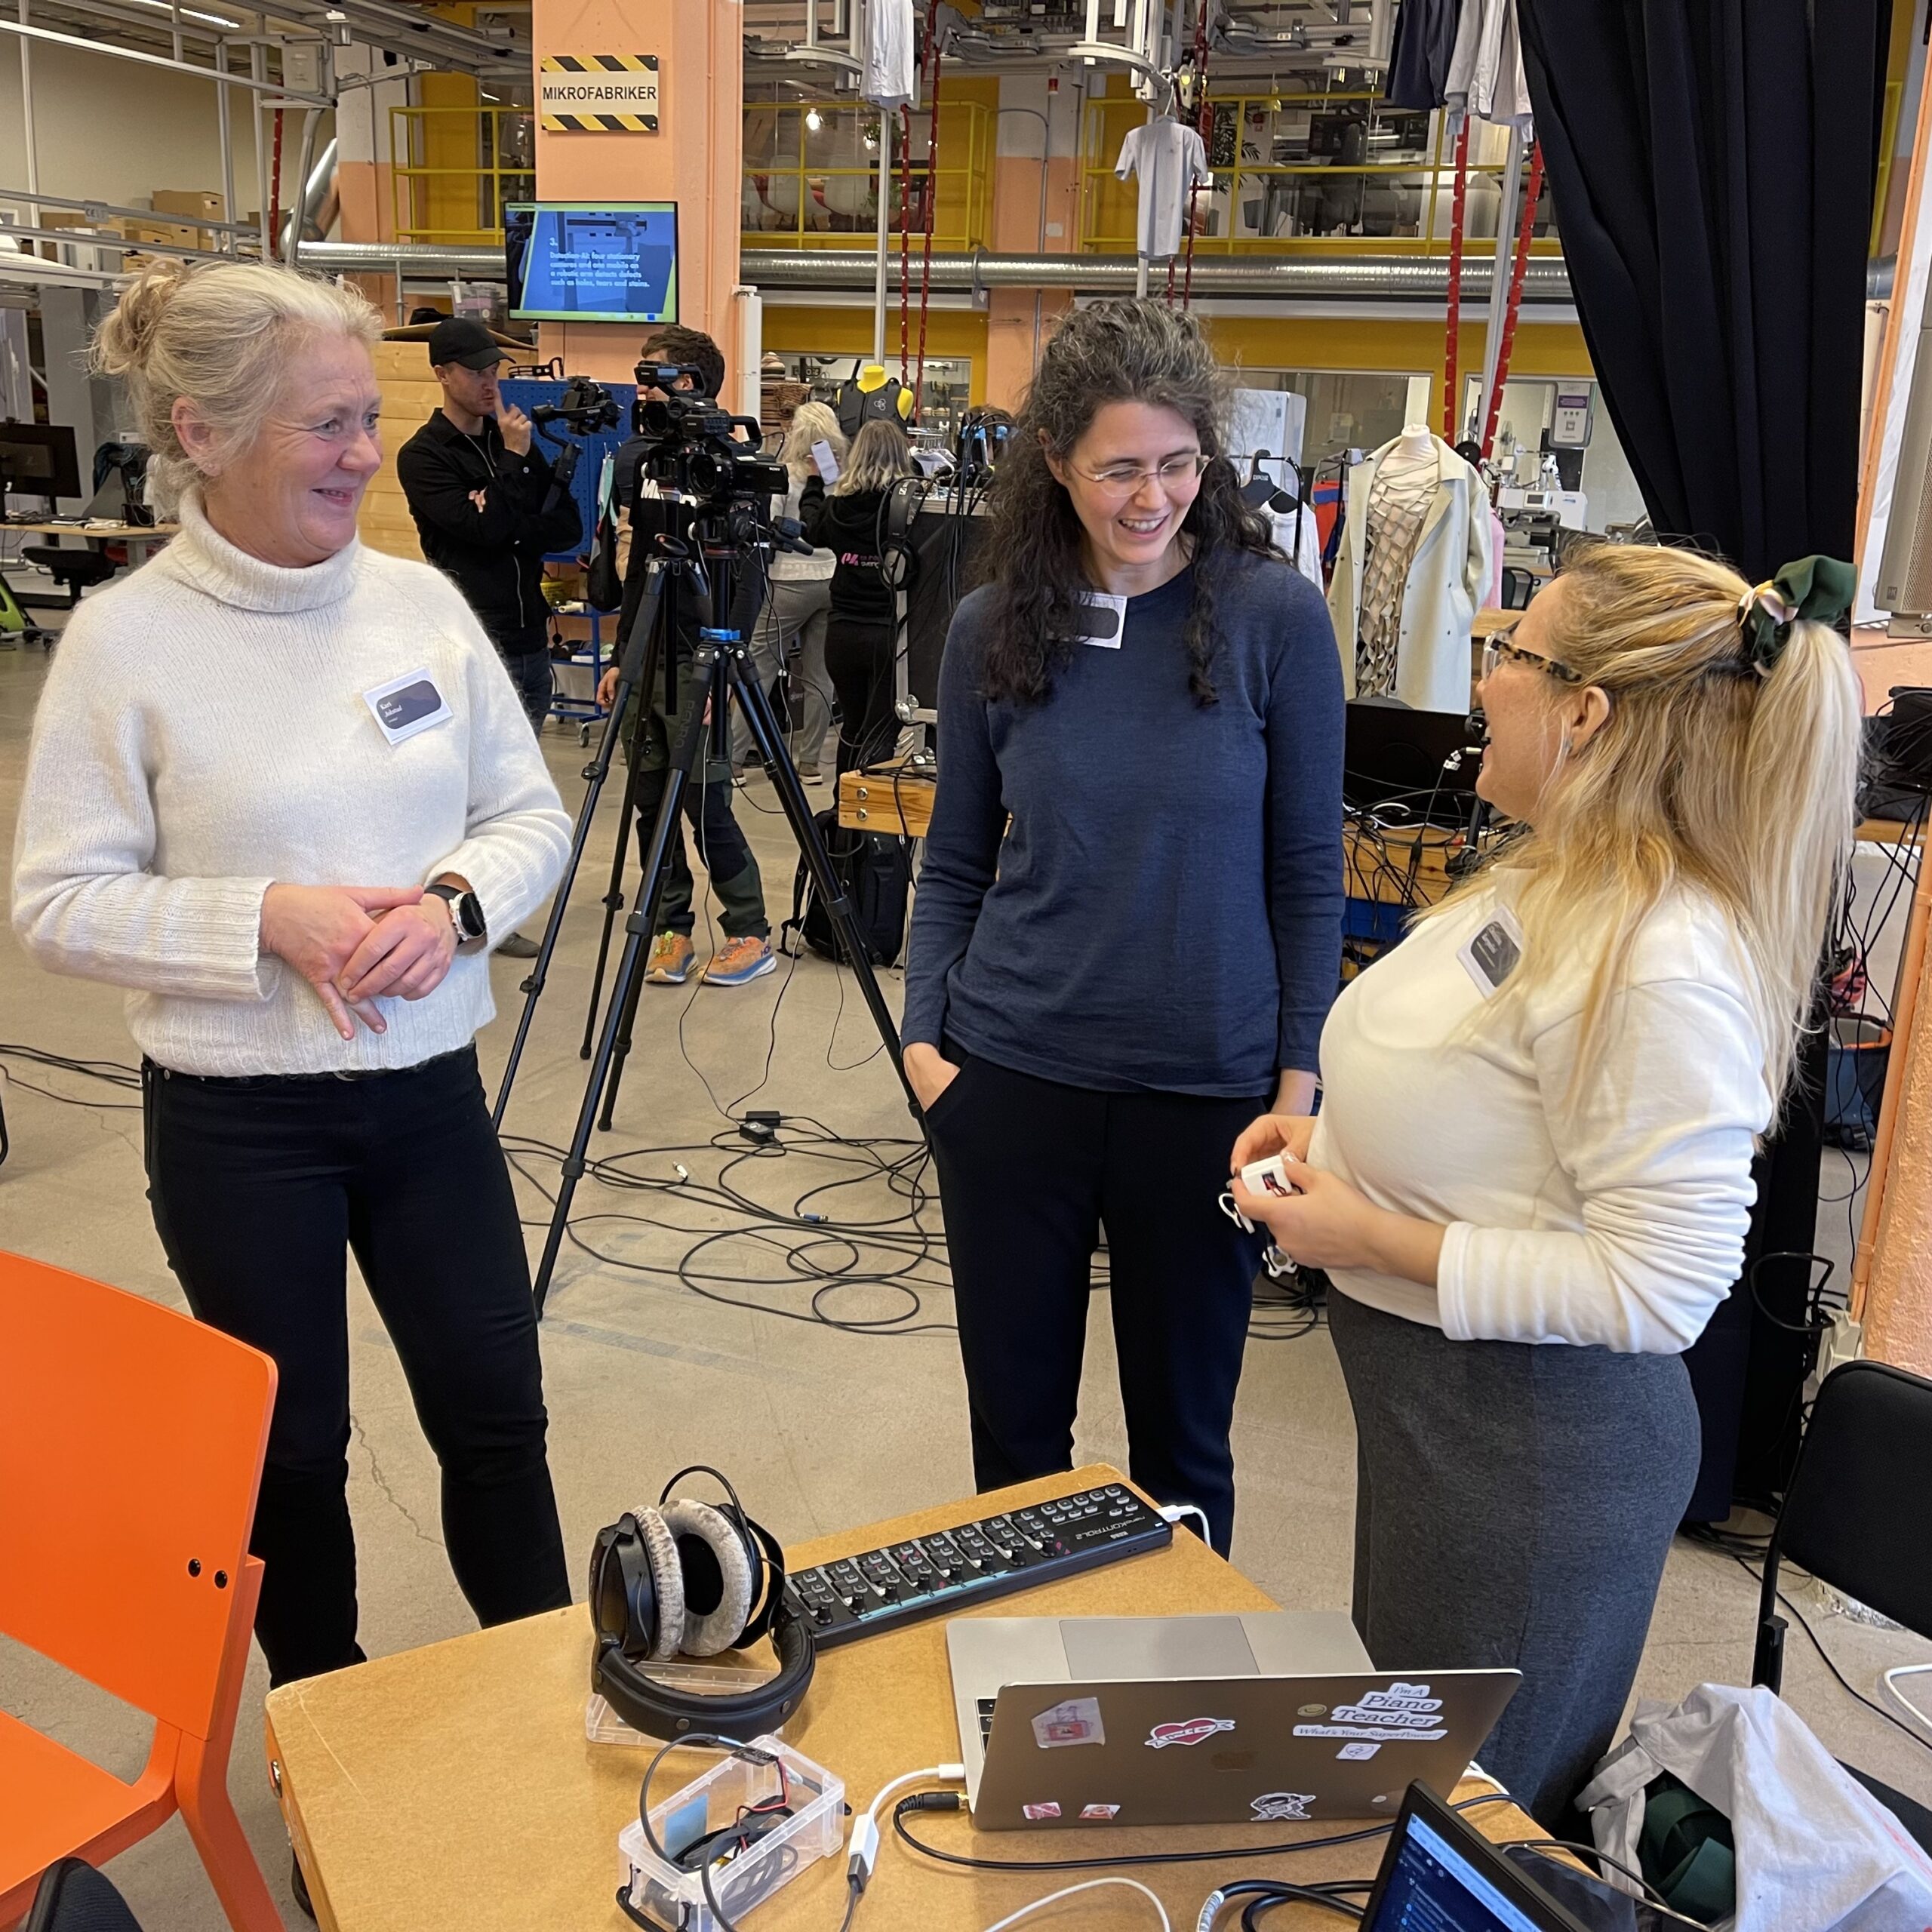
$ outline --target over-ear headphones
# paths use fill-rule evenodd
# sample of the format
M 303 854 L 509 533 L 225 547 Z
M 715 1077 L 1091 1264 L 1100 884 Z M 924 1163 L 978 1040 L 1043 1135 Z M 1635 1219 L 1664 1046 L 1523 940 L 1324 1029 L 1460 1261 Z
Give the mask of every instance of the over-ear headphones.
M 717 1470 L 701 1464 L 682 1469 L 664 1485 L 657 1506 L 641 1506 L 598 1531 L 590 1562 L 589 1604 L 596 1638 L 591 1682 L 623 1721 L 650 1736 L 668 1740 L 694 1729 L 746 1737 L 777 1730 L 801 1702 L 816 1666 L 812 1632 L 785 1602 L 786 1568 L 778 1541 L 746 1512 L 731 1483 Z M 749 1645 L 769 1634 L 780 1664 L 777 1676 L 752 1690 L 716 1696 L 678 1691 L 649 1676 L 645 1666 L 678 1656 L 704 1657 Z M 671 1494 L 679 1482 L 694 1474 L 713 1477 L 729 1500 L 716 1505 Z

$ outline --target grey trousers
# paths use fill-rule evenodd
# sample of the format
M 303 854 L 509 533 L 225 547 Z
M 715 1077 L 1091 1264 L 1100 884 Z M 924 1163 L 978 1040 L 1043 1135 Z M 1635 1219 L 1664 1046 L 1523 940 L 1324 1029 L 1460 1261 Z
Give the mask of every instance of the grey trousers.
M 791 734 L 792 755 L 801 767 L 815 767 L 820 762 L 832 718 L 835 694 L 826 665 L 825 648 L 829 611 L 830 580 L 774 580 L 758 627 L 756 657 L 761 676 L 768 685 L 781 666 L 790 669 L 795 712 L 801 721 Z
M 1436 1330 L 1371 1309 L 1337 1291 L 1329 1297 L 1329 1322 L 1355 1414 L 1358 1443 L 1352 1618 L 1378 1668 L 1411 1671 L 1513 1666 L 1522 1684 L 1478 1754 L 1481 1763 L 1545 1828 L 1555 1828 L 1614 1739 L 1641 1658 L 1669 1543 L 1691 1495 L 1700 1457 L 1700 1422 L 1687 1371 L 1679 1356 L 1618 1355 L 1602 1348 L 1452 1340 Z

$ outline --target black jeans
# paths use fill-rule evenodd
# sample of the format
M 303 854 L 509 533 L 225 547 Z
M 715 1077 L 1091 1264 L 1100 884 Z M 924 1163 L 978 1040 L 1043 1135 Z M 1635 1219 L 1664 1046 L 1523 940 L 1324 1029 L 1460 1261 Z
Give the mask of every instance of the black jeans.
M 512 615 L 485 619 L 485 627 L 509 674 L 532 728 L 540 734 L 551 709 L 554 694 L 548 620 L 542 616 L 520 628 Z
M 837 761 L 838 773 L 876 763 L 890 755 L 897 742 L 899 727 L 895 711 L 894 649 L 896 628 L 891 623 L 868 623 L 833 614 L 829 623 L 825 646 L 826 666 L 838 698 L 841 721 Z
M 1230 1431 L 1261 1247 L 1220 1211 L 1234 1141 L 1272 1097 L 1226 1100 L 1156 1092 L 1106 1093 L 1057 1084 L 968 1057 L 949 1041 L 944 1054 L 963 1069 L 926 1116 L 939 1177 L 969 1401 L 976 1483 L 984 1491 L 1069 1469 L 1086 1329 L 1091 1258 L 1103 1227 L 1108 1241 L 1112 1318 L 1134 1479 L 1163 1502 L 1194 1503 L 1206 1513 L 1214 1547 L 1226 1554 L 1232 1539 L 1235 1491 Z
M 346 1493 L 350 1420 L 346 1257 L 351 1248 L 398 1355 L 422 1425 L 441 1466 L 441 1525 L 456 1579 L 481 1623 L 491 1625 L 568 1604 L 570 1589 L 546 1451 L 546 1420 L 528 1262 L 508 1172 L 489 1119 L 473 1048 L 406 1069 L 372 1075 L 209 1079 L 144 1066 L 147 1172 L 156 1229 L 195 1317 L 264 1351 L 277 1362 L 278 1383 L 251 1548 L 266 1566 L 255 1629 L 276 1684 L 358 1662 L 355 1549 Z

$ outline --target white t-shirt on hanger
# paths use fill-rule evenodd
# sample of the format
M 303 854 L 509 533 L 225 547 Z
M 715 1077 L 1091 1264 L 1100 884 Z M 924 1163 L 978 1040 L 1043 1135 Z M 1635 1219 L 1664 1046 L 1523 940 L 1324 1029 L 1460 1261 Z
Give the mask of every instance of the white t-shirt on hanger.
M 1180 251 L 1190 188 L 1213 185 L 1204 143 L 1198 131 L 1165 116 L 1131 129 L 1124 140 L 1115 165 L 1118 179 L 1139 178 L 1137 252 L 1152 259 L 1170 259 Z
M 911 103 L 917 97 L 914 0 L 865 0 L 860 94 L 866 100 L 884 108 L 894 109 Z

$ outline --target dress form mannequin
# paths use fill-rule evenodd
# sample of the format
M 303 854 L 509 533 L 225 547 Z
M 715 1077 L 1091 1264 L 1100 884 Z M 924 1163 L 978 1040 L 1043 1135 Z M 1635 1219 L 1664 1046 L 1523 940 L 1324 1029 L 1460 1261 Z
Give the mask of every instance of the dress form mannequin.
M 1367 552 L 1355 666 L 1357 692 L 1361 695 L 1391 694 L 1395 689 L 1404 584 L 1439 480 L 1438 443 L 1426 424 L 1409 424 L 1380 457 L 1371 484 L 1367 511 Z

